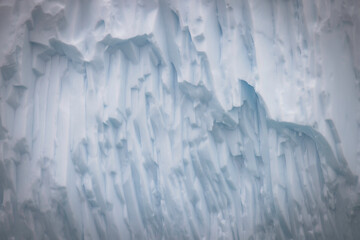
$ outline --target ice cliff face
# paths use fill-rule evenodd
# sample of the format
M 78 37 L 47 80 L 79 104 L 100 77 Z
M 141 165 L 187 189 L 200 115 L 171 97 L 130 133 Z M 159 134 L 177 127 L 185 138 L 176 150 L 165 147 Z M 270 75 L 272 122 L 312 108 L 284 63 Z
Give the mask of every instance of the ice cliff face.
M 360 56 L 357 44 L 360 39 L 359 2 L 295 1 L 53 1 L 24 1 L 0 1 L 1 86 L 0 98 L 0 239 L 360 239 L 359 156 L 359 82 Z

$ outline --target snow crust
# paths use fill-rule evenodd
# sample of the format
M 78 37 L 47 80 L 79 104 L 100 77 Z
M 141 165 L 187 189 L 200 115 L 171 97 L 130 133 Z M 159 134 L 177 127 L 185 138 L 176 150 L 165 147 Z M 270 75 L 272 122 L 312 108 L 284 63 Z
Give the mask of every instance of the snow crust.
M 360 49 L 360 3 L 356 1 L 207 1 L 34 1 L 18 1 L 2 0 L 0 4 L 0 171 L 0 239 L 360 239 L 360 191 L 358 180 L 360 169 Z

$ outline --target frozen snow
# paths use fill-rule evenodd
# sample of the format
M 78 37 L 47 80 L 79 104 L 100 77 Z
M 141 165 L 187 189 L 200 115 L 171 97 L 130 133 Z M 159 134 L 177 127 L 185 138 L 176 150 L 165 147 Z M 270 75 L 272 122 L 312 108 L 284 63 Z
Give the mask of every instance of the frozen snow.
M 318 1 L 212 0 L 208 1 L 62 0 L 1 0 L 0 6 L 0 239 L 360 239 L 360 187 L 358 181 L 360 170 L 360 18 L 360 2 L 353 0 Z

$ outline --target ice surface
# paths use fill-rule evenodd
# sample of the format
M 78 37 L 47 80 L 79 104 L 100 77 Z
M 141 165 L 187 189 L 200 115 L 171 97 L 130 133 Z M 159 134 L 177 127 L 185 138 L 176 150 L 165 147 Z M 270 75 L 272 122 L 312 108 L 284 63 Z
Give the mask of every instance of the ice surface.
M 22 1 L 2 0 L 0 4 L 0 192 L 0 239 L 360 239 L 360 189 L 358 181 L 360 170 L 360 92 L 359 88 L 360 56 L 358 44 L 360 37 L 360 3 L 356 1 L 203 1 L 39 1 Z

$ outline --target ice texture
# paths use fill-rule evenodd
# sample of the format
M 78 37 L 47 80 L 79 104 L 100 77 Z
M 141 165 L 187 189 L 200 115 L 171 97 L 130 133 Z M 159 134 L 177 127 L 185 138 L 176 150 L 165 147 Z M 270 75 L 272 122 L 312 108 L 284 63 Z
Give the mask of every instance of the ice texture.
M 360 1 L 266 1 L 244 0 L 168 1 L 30 0 L 1 0 L 0 6 L 0 239 L 360 239 L 360 189 L 358 181 L 360 170 L 360 54 L 358 45 L 360 38 Z

